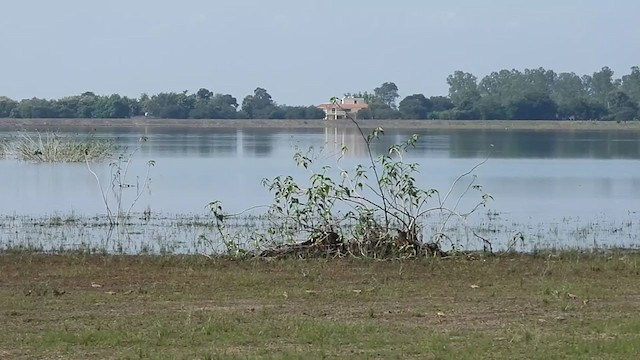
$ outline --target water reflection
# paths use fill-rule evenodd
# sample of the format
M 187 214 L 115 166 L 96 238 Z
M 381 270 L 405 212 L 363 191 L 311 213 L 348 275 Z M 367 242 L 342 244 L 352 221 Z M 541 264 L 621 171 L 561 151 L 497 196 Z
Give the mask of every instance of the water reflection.
M 377 154 L 386 153 L 390 146 L 406 141 L 413 133 L 419 134 L 421 140 L 412 151 L 415 155 L 432 157 L 469 158 L 485 157 L 489 151 L 492 158 L 539 158 L 640 159 L 640 133 L 632 131 L 578 131 L 564 130 L 560 131 L 480 130 L 387 130 L 384 135 L 372 142 L 372 150 Z M 140 136 L 149 138 L 149 143 L 144 150 L 145 154 L 175 157 L 267 157 L 283 148 L 289 149 L 295 146 L 304 147 L 324 147 L 339 151 L 344 144 L 349 150 L 348 156 L 367 157 L 367 147 L 363 138 L 355 128 L 333 127 L 322 129 L 238 129 L 216 128 L 112 128 L 89 131 L 94 137 L 114 139 L 119 145 L 131 148 L 136 147 Z M 86 129 L 70 129 L 61 134 L 86 135 Z M 19 132 L 0 132 L 0 138 L 17 137 Z M 370 133 L 365 128 L 365 136 Z
M 386 153 L 391 145 L 403 142 L 413 133 L 419 133 L 421 140 L 408 156 L 421 164 L 417 182 L 426 188 L 447 189 L 457 176 L 466 171 L 491 152 L 489 162 L 477 170 L 478 182 L 496 198 L 486 210 L 498 212 L 501 217 L 490 224 L 504 229 L 497 240 L 505 241 L 510 231 L 523 228 L 531 238 L 542 241 L 541 232 L 561 242 L 586 231 L 580 229 L 599 227 L 598 241 L 608 238 L 626 244 L 634 243 L 633 230 L 608 234 L 606 223 L 636 223 L 640 207 L 640 135 L 636 132 L 614 131 L 567 131 L 453 130 L 389 130 L 371 146 L 374 155 Z M 345 145 L 348 149 L 343 165 L 348 170 L 358 163 L 367 163 L 368 147 L 356 129 L 337 127 L 328 127 L 323 129 L 276 129 L 122 128 L 98 129 L 92 136 L 114 140 L 122 148 L 134 149 L 140 145 L 139 138 L 146 137 L 131 169 L 132 181 L 144 174 L 144 165 L 149 158 L 157 161 L 152 173 L 151 193 L 141 198 L 139 212 L 149 206 L 155 214 L 205 214 L 205 205 L 212 200 L 222 200 L 229 210 L 240 210 L 252 205 L 270 203 L 270 194 L 260 186 L 261 179 L 286 174 L 307 180 L 309 174 L 297 169 L 291 158 L 294 152 L 312 147 L 327 165 L 335 165 L 335 157 Z M 28 164 L 9 159 L 0 161 L 0 215 L 21 215 L 36 216 L 74 213 L 85 216 L 105 213 L 102 199 L 94 178 L 88 172 L 84 164 Z M 109 164 L 96 164 L 95 169 L 104 184 L 109 184 Z M 0 138 L 17 138 L 18 132 L 0 132 Z M 86 134 L 85 130 L 75 129 L 61 134 Z M 474 223 L 484 227 L 483 218 Z

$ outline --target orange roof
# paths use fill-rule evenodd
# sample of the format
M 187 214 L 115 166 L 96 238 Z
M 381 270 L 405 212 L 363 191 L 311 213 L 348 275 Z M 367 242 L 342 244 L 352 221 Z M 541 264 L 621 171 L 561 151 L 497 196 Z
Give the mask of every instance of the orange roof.
M 351 109 L 351 110 L 367 108 L 368 104 L 361 103 L 355 104 L 340 104 L 328 103 L 324 103 L 319 105 L 316 107 L 323 109 Z

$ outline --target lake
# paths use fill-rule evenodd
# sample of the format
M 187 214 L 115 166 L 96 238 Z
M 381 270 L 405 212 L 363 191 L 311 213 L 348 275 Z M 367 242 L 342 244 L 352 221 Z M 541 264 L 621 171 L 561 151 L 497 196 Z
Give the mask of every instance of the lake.
M 127 179 L 133 187 L 125 192 L 123 204 L 131 204 L 136 196 L 134 188 L 144 180 L 147 161 L 152 160 L 156 163 L 150 170 L 150 188 L 142 193 L 132 210 L 138 214 L 146 210 L 153 214 L 153 221 L 140 221 L 125 242 L 112 240 L 112 235 L 104 224 L 105 205 L 97 181 L 85 164 L 37 164 L 21 162 L 11 158 L 0 160 L 0 223 L 0 248 L 27 245 L 49 250 L 87 247 L 132 253 L 149 251 L 200 252 L 221 248 L 207 216 L 206 204 L 219 199 L 227 211 L 238 212 L 255 205 L 270 204 L 271 195 L 261 185 L 261 179 L 290 174 L 304 181 L 309 173 L 296 167 L 291 156 L 300 150 L 314 160 L 315 168 L 325 165 L 335 167 L 343 144 L 349 149 L 338 165 L 350 170 L 357 164 L 369 165 L 366 145 L 356 130 L 331 127 L 323 129 L 199 129 L 119 128 L 97 129 L 91 136 L 113 140 L 125 155 L 137 149 Z M 495 198 L 469 218 L 469 225 L 494 243 L 497 249 L 515 248 L 525 250 L 540 248 L 636 247 L 639 242 L 640 186 L 640 133 L 635 131 L 507 130 L 452 130 L 388 129 L 372 149 L 375 155 L 385 153 L 392 144 L 403 142 L 413 133 L 420 134 L 420 141 L 406 156 L 406 160 L 420 164 L 418 182 L 421 186 L 446 192 L 456 178 L 487 158 L 487 162 L 474 170 L 475 182 Z M 90 165 L 108 194 L 112 168 L 106 162 Z M 460 207 L 471 208 L 481 194 L 472 191 L 463 197 Z M 453 189 L 453 200 L 463 193 L 472 178 L 466 178 Z M 16 139 L 22 133 L 0 130 L 0 139 Z M 88 135 L 84 128 L 64 130 L 61 135 Z M 461 246 L 476 249 L 477 243 L 467 238 Z M 201 234 L 214 239 L 214 244 L 203 244 Z

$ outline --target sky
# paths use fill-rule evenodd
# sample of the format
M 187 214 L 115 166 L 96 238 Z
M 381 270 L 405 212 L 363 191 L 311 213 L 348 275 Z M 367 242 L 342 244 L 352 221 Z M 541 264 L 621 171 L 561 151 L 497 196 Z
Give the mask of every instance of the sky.
M 370 91 L 388 81 L 396 83 L 402 97 L 416 93 L 428 95 L 447 95 L 446 77 L 457 70 L 471 72 L 479 78 L 502 69 L 548 68 L 558 72 L 590 74 L 608 65 L 618 78 L 630 72 L 630 67 L 640 65 L 640 27 L 636 19 L 640 13 L 640 0 L 484 0 L 385 0 L 271 0 L 136 0 L 3 0 L 0 26 L 0 95 L 18 100 L 31 97 L 58 98 L 90 91 L 102 95 L 116 93 L 132 97 L 145 93 L 195 91 L 203 87 L 217 93 L 230 93 L 240 101 L 257 87 L 265 88 L 278 104 L 297 105 L 317 104 L 347 92 Z

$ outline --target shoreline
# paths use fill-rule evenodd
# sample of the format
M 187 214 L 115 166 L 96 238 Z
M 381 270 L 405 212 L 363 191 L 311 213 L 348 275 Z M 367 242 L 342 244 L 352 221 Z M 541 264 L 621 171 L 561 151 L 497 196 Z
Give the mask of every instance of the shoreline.
M 224 120 L 168 119 L 154 119 L 142 118 L 120 119 L 23 119 L 1 118 L 0 123 L 0 130 L 60 130 L 70 128 L 90 128 L 94 129 L 111 127 L 124 128 L 160 128 L 209 129 L 252 128 L 275 129 L 319 129 L 341 127 L 356 127 L 348 121 L 304 120 L 233 119 Z M 611 121 L 579 121 L 557 120 L 361 120 L 357 123 L 363 128 L 370 129 L 378 127 L 389 129 L 459 130 L 527 130 L 610 131 L 618 130 L 631 131 L 640 131 L 640 122 L 636 121 L 618 123 Z

